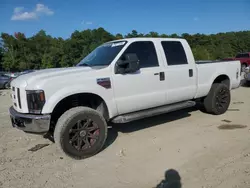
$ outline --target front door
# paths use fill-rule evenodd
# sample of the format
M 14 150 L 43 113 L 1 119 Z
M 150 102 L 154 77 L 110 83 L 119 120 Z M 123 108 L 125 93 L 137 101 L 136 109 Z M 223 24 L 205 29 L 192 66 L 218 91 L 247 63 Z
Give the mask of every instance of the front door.
M 140 62 L 140 70 L 135 73 L 121 74 L 114 74 L 113 79 L 114 90 L 115 100 L 117 105 L 118 113 L 123 114 L 128 113 L 133 111 L 137 111 L 163 105 L 165 101 L 164 80 L 165 80 L 164 76 L 159 72 L 162 72 L 162 67 L 159 66 L 157 55 L 155 48 L 154 43 L 150 41 L 141 41 L 137 42 L 134 42 L 130 44 L 124 53 L 136 53 Z

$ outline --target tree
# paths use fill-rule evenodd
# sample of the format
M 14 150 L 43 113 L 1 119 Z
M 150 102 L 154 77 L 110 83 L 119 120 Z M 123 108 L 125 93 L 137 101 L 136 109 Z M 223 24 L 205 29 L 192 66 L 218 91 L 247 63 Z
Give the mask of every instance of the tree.
M 3 68 L 3 54 L 4 56 L 3 42 L 1 38 L 0 41 L 0 72 Z
M 3 58 L 3 64 L 4 69 L 8 70 L 12 69 L 16 69 L 19 67 L 17 66 L 18 60 L 18 44 L 17 39 L 10 35 L 6 33 L 2 33 L 1 37 L 3 41 L 3 49 L 4 53 Z
M 198 46 L 192 49 L 194 56 L 196 60 L 207 60 L 211 59 L 210 56 L 211 56 L 206 48 L 201 46 Z
M 6 33 L 1 33 L 0 48 L 0 69 L 2 68 L 6 70 L 17 71 L 21 71 L 27 69 L 36 69 L 56 67 L 65 67 L 74 66 L 93 50 L 98 46 L 106 42 L 113 40 L 126 38 L 143 37 L 183 38 L 187 40 L 191 47 L 196 60 L 221 59 L 227 57 L 235 56 L 236 53 L 250 51 L 250 31 L 245 31 L 221 33 L 208 35 L 197 33 L 192 35 L 187 33 L 184 33 L 179 36 L 178 34 L 162 34 L 152 31 L 146 34 L 140 33 L 136 30 L 132 30 L 131 32 L 124 36 L 120 33 L 113 35 L 102 27 L 95 29 L 89 29 L 81 31 L 74 31 L 69 39 L 54 38 L 46 34 L 46 31 L 41 30 L 33 36 L 27 37 L 22 33 L 16 31 L 13 35 Z
M 123 39 L 123 35 L 119 33 L 117 35 L 116 33 L 115 39 Z
M 3 68 L 3 49 L 4 48 L 0 47 L 0 70 L 4 69 Z

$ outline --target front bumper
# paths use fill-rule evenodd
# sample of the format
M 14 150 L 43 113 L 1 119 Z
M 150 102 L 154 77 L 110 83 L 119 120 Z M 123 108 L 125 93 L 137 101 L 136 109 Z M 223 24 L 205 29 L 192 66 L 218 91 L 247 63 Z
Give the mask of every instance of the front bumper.
M 12 107 L 10 107 L 9 110 L 12 126 L 22 130 L 26 132 L 35 133 L 44 133 L 48 131 L 50 126 L 50 122 L 51 116 L 49 115 L 41 115 L 23 114 L 18 112 Z

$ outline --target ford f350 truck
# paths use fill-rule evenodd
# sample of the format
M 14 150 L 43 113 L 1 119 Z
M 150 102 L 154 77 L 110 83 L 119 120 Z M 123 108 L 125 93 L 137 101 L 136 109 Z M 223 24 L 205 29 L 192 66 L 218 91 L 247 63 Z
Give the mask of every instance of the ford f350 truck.
M 196 63 L 190 47 L 186 40 L 171 38 L 131 38 L 108 42 L 98 47 L 74 67 L 66 68 L 54 68 L 38 71 L 20 76 L 11 82 L 13 106 L 9 109 L 12 125 L 26 132 L 39 133 L 51 132 L 60 150 L 72 158 L 81 159 L 95 155 L 103 148 L 107 137 L 107 123 L 111 122 L 118 123 L 124 123 L 152 116 L 166 113 L 194 106 L 198 100 L 202 103 L 206 112 L 211 114 L 218 115 L 225 113 L 229 107 L 231 98 L 230 91 L 239 87 L 241 66 L 240 61 L 219 62 L 205 61 Z

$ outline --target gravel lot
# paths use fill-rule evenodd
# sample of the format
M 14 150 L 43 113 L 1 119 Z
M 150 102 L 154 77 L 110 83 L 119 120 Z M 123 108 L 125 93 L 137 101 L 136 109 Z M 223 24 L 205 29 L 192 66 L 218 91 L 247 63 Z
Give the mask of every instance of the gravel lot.
M 128 124 L 116 125 L 109 133 L 109 140 L 106 148 L 94 157 L 79 161 L 73 160 L 60 153 L 55 144 L 39 135 L 27 134 L 11 127 L 7 109 L 11 104 L 8 91 L 1 91 L 4 96 L 0 96 L 0 187 L 25 188 L 72 187 L 83 188 L 150 188 L 155 187 L 164 179 L 165 171 L 170 185 L 173 179 L 179 174 L 181 180 L 176 182 L 176 186 L 166 186 L 173 188 L 180 188 L 179 183 L 181 182 L 183 188 L 245 188 L 250 187 L 250 108 L 250 88 L 242 87 L 232 91 L 232 100 L 230 108 L 226 114 L 219 116 L 212 116 L 193 109 L 167 114 Z M 47 144 L 49 145 L 36 151 L 28 151 L 38 144 Z

